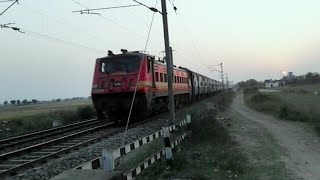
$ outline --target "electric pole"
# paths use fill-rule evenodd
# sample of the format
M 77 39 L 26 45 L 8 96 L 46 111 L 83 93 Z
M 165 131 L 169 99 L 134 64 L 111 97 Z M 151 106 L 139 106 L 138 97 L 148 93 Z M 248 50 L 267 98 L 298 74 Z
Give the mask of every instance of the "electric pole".
M 220 64 L 221 68 L 221 73 L 222 83 L 223 89 L 225 89 L 224 80 L 223 67 L 223 63 Z
M 229 83 L 228 78 L 228 74 L 226 72 L 226 86 L 228 90 L 229 88 Z
M 173 84 L 173 66 L 172 53 L 169 42 L 168 22 L 167 15 L 166 0 L 161 0 L 162 10 L 163 23 L 164 35 L 165 46 L 166 58 L 167 74 L 168 80 L 168 84 L 169 102 L 170 120 L 170 124 L 172 125 L 175 119 L 175 107 L 174 103 Z

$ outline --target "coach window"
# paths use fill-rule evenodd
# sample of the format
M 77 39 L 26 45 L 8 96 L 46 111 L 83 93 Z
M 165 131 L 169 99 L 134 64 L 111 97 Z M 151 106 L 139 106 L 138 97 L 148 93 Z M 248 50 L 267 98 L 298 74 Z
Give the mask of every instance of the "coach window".
M 160 73 L 160 82 L 163 82 L 163 73 Z
M 164 74 L 164 82 L 167 82 L 167 74 Z
M 156 78 L 156 82 L 159 82 L 159 73 L 157 71 L 155 74 Z

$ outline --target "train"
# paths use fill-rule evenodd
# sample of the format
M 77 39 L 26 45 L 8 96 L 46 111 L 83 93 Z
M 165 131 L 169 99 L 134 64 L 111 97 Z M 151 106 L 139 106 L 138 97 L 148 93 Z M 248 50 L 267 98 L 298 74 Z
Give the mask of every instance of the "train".
M 169 97 L 168 96 L 168 82 L 167 68 L 165 58 L 161 60 L 160 58 L 156 60 L 156 56 L 150 55 L 148 53 L 140 51 L 129 51 L 122 49 L 120 54 L 115 54 L 111 51 L 108 51 L 108 56 L 96 59 L 92 85 L 91 95 L 94 107 L 97 113 L 98 119 L 104 119 L 108 116 L 109 120 L 115 122 L 126 121 L 131 106 L 134 93 L 136 93 L 135 99 L 132 108 L 132 117 L 137 119 L 144 118 L 153 114 L 163 112 L 168 110 Z M 179 107 L 183 104 L 189 103 L 208 96 L 215 94 L 223 89 L 223 84 L 217 80 L 211 79 L 187 68 L 174 66 L 173 79 L 173 89 L 175 102 L 175 106 Z

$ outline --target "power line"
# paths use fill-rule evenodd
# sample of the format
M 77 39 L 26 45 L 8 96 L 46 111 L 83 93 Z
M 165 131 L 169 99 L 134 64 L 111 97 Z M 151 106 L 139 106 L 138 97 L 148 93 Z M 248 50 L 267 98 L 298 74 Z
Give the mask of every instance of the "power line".
M 116 6 L 111 7 L 99 8 L 88 9 L 88 8 L 84 10 L 71 11 L 74 12 L 80 12 L 80 13 L 92 11 L 105 10 L 116 9 L 120 8 L 131 7 L 140 6 L 139 4 L 137 5 L 130 5 Z
M 150 26 L 148 33 L 147 39 L 145 47 L 145 52 L 147 49 L 147 48 L 150 36 L 153 24 L 155 15 L 156 12 L 153 12 L 152 18 Z M 158 0 L 156 0 L 155 6 L 156 8 L 157 4 Z
M 7 2 L 11 2 L 16 0 L 1 0 L 0 3 Z
M 91 51 L 97 53 L 104 54 L 108 53 L 106 51 L 100 50 L 83 45 L 72 42 L 67 41 L 54 37 L 49 36 L 47 35 L 34 32 L 26 30 L 23 30 L 23 32 L 20 28 L 11 26 L 12 25 L 15 23 L 10 23 L 6 24 L 0 25 L 1 28 L 9 28 L 15 31 L 32 36 L 48 40 L 52 41 L 66 45 L 72 46 L 74 47 L 83 49 Z
M 142 69 L 142 64 L 143 66 L 144 60 L 145 59 L 143 56 L 143 59 L 140 65 L 139 71 L 136 84 L 135 87 L 135 88 L 129 112 L 126 125 L 122 141 L 122 145 L 123 147 L 124 143 L 126 137 L 127 131 L 131 116 L 134 103 L 136 96 L 138 85 L 138 81 L 140 78 L 141 73 Z M 154 17 L 156 12 L 154 10 L 153 14 L 149 29 L 147 37 L 147 39 L 144 51 L 148 50 L 147 49 L 148 44 L 151 32 L 154 19 Z M 156 0 L 155 7 L 156 7 L 158 0 Z
M 154 7 L 150 7 L 136 0 L 132 0 L 135 2 L 149 9 L 154 12 L 159 12 L 161 14 L 163 13 L 161 12 Z
M 145 37 L 137 33 L 132 31 L 124 26 L 106 17 L 100 14 L 96 14 L 98 15 L 103 19 L 104 19 L 118 26 L 124 30 L 130 33 L 134 33 L 135 34 L 141 38 L 144 39 Z M 91 9 L 90 8 L 74 0 L 72 0 L 72 1 L 81 6 L 87 9 Z
M 30 35 L 35 36 L 49 40 L 50 40 L 63 44 L 72 46 L 78 48 L 84 49 L 97 53 L 101 54 L 105 54 L 108 52 L 101 50 L 100 50 L 83 45 L 74 43 L 75 42 L 71 42 L 67 41 L 57 38 L 42 34 L 33 32 L 31 31 L 24 31 L 25 33 Z
M 0 17 L 2 15 L 15 4 L 18 3 L 18 0 L 15 0 L 12 4 L 5 9 L 1 14 L 0 12 Z

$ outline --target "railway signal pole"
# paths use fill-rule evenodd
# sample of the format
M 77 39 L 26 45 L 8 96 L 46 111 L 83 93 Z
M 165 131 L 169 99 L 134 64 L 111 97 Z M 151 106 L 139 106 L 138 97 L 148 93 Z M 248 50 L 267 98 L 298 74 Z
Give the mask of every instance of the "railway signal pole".
M 173 64 L 171 46 L 170 48 L 169 39 L 168 22 L 167 13 L 166 0 L 161 0 L 162 12 L 163 21 L 164 39 L 165 44 L 166 62 L 167 70 L 168 84 L 169 102 L 170 120 L 170 124 L 174 124 L 173 123 L 175 119 L 175 107 L 174 103 L 173 84 Z
M 221 68 L 221 72 L 220 70 L 221 74 L 222 82 L 223 89 L 225 89 L 224 80 L 223 66 L 223 63 L 220 64 Z
M 229 89 L 229 84 L 228 77 L 228 73 L 226 73 L 226 88 Z

